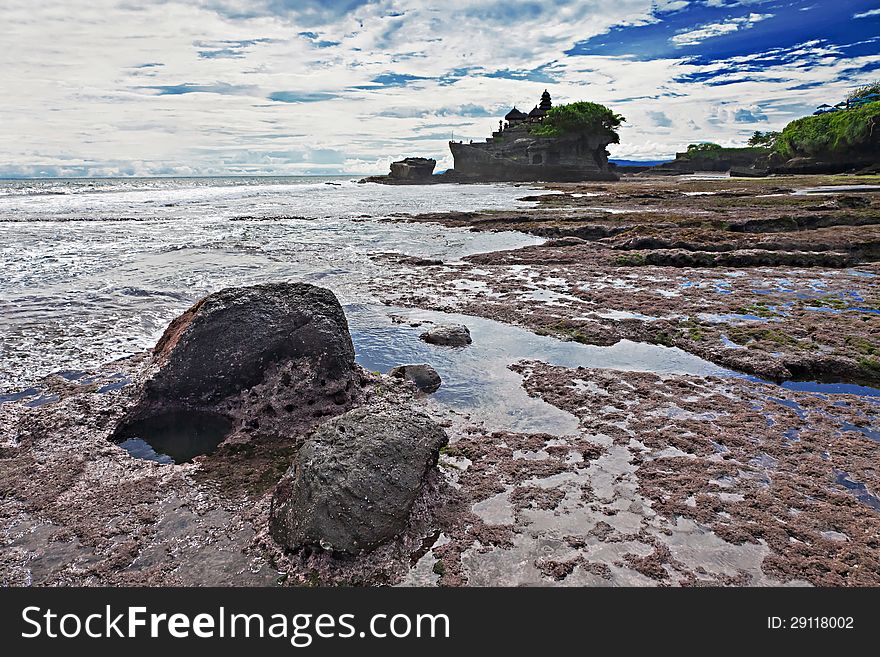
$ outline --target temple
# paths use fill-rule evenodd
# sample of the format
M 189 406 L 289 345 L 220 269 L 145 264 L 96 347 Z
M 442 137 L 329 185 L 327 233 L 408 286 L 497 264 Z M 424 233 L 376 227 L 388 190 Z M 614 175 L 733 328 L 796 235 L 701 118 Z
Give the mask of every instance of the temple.
M 538 104 L 528 114 L 514 107 L 499 122 L 498 130 L 483 142 L 469 143 L 450 141 L 449 146 L 454 159 L 454 173 L 457 177 L 482 181 L 554 181 L 617 180 L 618 176 L 609 169 L 606 148 L 610 141 L 606 134 L 574 134 L 555 137 L 545 137 L 532 134 L 533 127 L 542 122 L 553 105 L 549 92 L 545 89 Z

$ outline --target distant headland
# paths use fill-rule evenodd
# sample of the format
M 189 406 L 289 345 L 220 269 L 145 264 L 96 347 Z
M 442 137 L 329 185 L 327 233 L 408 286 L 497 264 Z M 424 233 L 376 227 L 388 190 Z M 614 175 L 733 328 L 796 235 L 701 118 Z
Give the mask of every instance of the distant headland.
M 527 113 L 513 107 L 498 123 L 498 128 L 483 142 L 449 141 L 449 147 L 454 159 L 454 168 L 439 175 L 432 175 L 435 161 L 424 158 L 409 158 L 391 164 L 391 175 L 368 177 L 365 181 L 404 184 L 438 182 L 518 182 L 545 181 L 568 182 L 590 180 L 612 181 L 619 179 L 609 164 L 607 146 L 620 141 L 615 129 L 625 120 L 606 107 L 595 103 L 579 102 L 554 107 L 549 92 L 545 90 L 536 106 Z
M 583 101 L 555 106 L 547 89 L 532 110 L 524 112 L 514 106 L 498 123 L 498 128 L 483 142 L 452 141 L 448 143 L 455 166 L 441 174 L 433 175 L 436 159 L 411 157 L 392 163 L 390 175 L 369 177 L 361 181 L 389 184 L 424 184 L 448 182 L 548 182 L 611 181 L 619 179 L 619 174 L 677 175 L 702 171 L 729 172 L 731 176 L 760 177 L 772 174 L 804 174 L 873 173 L 880 167 L 880 85 L 880 81 L 853 90 L 845 100 L 834 106 L 823 105 L 812 115 L 791 122 L 780 132 L 756 132 L 744 147 L 725 147 L 709 142 L 692 143 L 673 160 L 652 166 L 617 166 L 608 160 L 607 146 L 620 141 L 616 130 L 625 119 L 603 105 Z

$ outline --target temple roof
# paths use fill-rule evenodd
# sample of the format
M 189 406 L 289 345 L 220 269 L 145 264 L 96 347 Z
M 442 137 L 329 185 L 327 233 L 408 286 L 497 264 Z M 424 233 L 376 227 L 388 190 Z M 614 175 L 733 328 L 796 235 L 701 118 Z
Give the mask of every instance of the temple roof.
M 541 97 L 540 105 L 539 107 L 546 112 L 548 110 L 552 107 L 552 103 L 551 98 L 549 92 L 545 89 Z
M 546 114 L 545 110 L 537 106 L 529 112 L 528 117 L 533 118 L 537 118 L 542 117 Z
M 504 118 L 506 120 L 521 120 L 525 119 L 529 116 L 519 110 L 515 107 L 507 113 Z

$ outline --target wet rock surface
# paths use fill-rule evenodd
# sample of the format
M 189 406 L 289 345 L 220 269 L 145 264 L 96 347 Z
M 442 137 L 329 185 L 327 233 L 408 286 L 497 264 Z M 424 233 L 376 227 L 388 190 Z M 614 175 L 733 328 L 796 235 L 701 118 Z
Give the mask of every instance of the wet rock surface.
M 307 546 L 318 546 L 328 551 L 356 554 L 370 550 L 400 534 L 406 527 L 412 507 L 423 486 L 429 470 L 436 465 L 440 448 L 448 442 L 445 432 L 426 415 L 404 408 L 382 405 L 358 408 L 321 425 L 301 447 L 291 468 L 279 483 L 273 495 L 270 531 L 277 542 L 291 549 Z
M 552 366 L 531 359 L 511 367 L 530 396 L 570 419 L 557 434 L 487 428 L 484 416 L 443 402 L 443 394 L 415 397 L 409 381 L 354 369 L 349 386 L 317 377 L 301 357 L 268 363 L 261 381 L 213 403 L 189 394 L 186 409 L 208 409 L 231 421 L 231 431 L 215 452 L 175 466 L 135 459 L 108 440 L 132 408 L 146 408 L 144 387 L 158 368 L 147 356 L 122 361 L 73 381 L 55 375 L 0 407 L 0 522 L 3 526 L 0 579 L 3 584 L 110 585 L 662 585 L 877 585 L 880 581 L 880 487 L 875 466 L 880 455 L 880 411 L 875 390 L 852 387 L 799 389 L 735 377 Z M 540 246 L 417 267 L 390 258 L 387 277 L 374 282 L 375 295 L 393 305 L 462 312 L 522 326 L 534 332 L 591 345 L 612 345 L 624 339 L 678 347 L 727 367 L 778 380 L 802 378 L 875 385 L 880 381 L 876 239 L 878 195 L 857 190 L 831 195 L 791 194 L 793 188 L 850 182 L 842 179 L 650 180 L 625 178 L 619 185 L 560 185 L 534 210 L 418 217 L 476 230 L 523 230 L 554 239 Z M 450 443 L 440 449 L 439 468 L 428 468 L 396 535 L 363 556 L 339 555 L 312 544 L 291 551 L 270 533 L 272 490 L 318 426 L 353 408 L 386 405 L 419 407 L 447 432 Z M 758 260 L 645 266 L 665 251 L 716 258 L 756 252 Z M 428 348 L 443 355 L 471 354 L 485 342 L 475 319 L 433 320 L 469 321 L 477 340 L 471 350 Z M 417 337 L 423 323 L 404 316 L 388 324 Z M 408 356 L 370 368 L 386 370 Z
M 442 382 L 440 376 L 434 368 L 426 364 L 415 364 L 413 365 L 404 365 L 396 367 L 389 371 L 389 376 L 396 378 L 404 379 L 414 384 L 416 388 L 423 392 L 430 393 L 434 392 L 440 388 Z
M 543 245 L 471 256 L 465 264 L 450 264 L 424 272 L 407 272 L 392 292 L 380 290 L 392 303 L 479 315 L 524 326 L 538 332 L 591 344 L 606 345 L 624 339 L 676 346 L 724 366 L 774 379 L 803 378 L 880 383 L 880 290 L 876 282 L 880 269 L 877 247 L 880 230 L 880 193 L 852 190 L 849 184 L 873 184 L 872 179 L 820 178 L 682 180 L 635 178 L 611 186 L 602 184 L 552 185 L 554 193 L 537 196 L 541 208 L 531 211 L 423 215 L 411 219 L 481 230 L 522 230 L 551 238 Z M 797 188 L 833 189 L 840 185 L 842 193 L 791 193 Z M 418 292 L 400 292 L 403 286 Z
M 259 301 L 253 305 L 264 323 L 285 322 L 292 315 L 281 311 L 293 296 L 299 299 L 319 298 L 318 307 L 329 311 L 310 315 L 305 335 L 327 337 L 325 349 L 303 337 L 304 323 L 287 324 L 287 334 L 296 338 L 288 351 L 283 328 L 253 335 L 265 337 L 262 344 L 282 344 L 263 360 L 262 377 L 255 383 L 214 401 L 222 386 L 211 386 L 209 396 L 198 393 L 179 398 L 156 397 L 157 371 L 180 357 L 181 365 L 159 381 L 165 385 L 197 366 L 202 347 L 223 350 L 223 339 L 207 329 L 200 339 L 215 340 L 216 345 L 191 344 L 188 325 L 199 321 L 203 301 L 170 328 L 156 352 L 118 361 L 97 372 L 54 375 L 0 407 L 0 522 L 4 532 L 0 580 L 4 585 L 272 585 L 280 578 L 303 584 L 312 576 L 304 557 L 287 557 L 268 534 L 271 492 L 295 458 L 306 438 L 321 423 L 361 404 L 382 403 L 388 427 L 397 427 L 394 408 L 411 404 L 412 388 L 401 380 L 370 374 L 355 365 L 344 317 L 333 294 L 310 286 L 262 286 L 218 294 L 221 299 Z M 384 494 L 407 503 L 397 509 L 395 531 L 403 536 L 382 546 L 386 554 L 406 554 L 415 538 L 431 522 L 426 503 L 413 501 L 437 489 L 436 472 L 426 472 L 424 463 L 418 481 L 395 469 L 394 456 L 414 457 L 425 453 L 401 437 L 373 450 L 388 478 Z M 425 441 L 438 438 L 421 415 L 406 415 Z M 386 556 L 364 582 L 377 582 L 394 570 Z M 226 382 L 252 370 L 232 362 L 219 369 Z M 124 443 L 138 436 L 162 437 L 134 449 Z M 259 341 L 239 348 L 253 354 L 265 354 Z M 326 358 L 339 356 L 335 371 Z M 389 517 L 374 525 L 390 527 Z M 398 486 L 397 497 L 390 496 L 390 487 Z M 366 569 L 360 561 L 349 568 Z
M 204 475 L 226 490 L 263 492 L 273 486 L 289 464 L 302 441 L 302 433 L 324 419 L 344 412 L 361 402 L 365 373 L 355 365 L 353 348 L 343 308 L 330 290 L 306 284 L 281 283 L 226 289 L 206 297 L 173 321 L 158 342 L 143 386 L 114 431 L 113 440 L 122 444 L 146 425 L 159 425 L 161 418 L 170 414 L 211 416 L 230 427 L 217 448 L 206 456 Z M 149 435 L 139 435 L 147 444 L 151 442 Z M 168 441 L 165 435 L 158 435 L 158 442 Z
M 153 351 L 160 370 L 147 384 L 146 391 L 150 398 L 194 405 L 214 403 L 260 383 L 271 365 L 287 361 L 302 361 L 326 380 L 349 382 L 354 364 L 354 352 L 344 312 L 334 294 L 326 289 L 303 283 L 275 283 L 242 288 L 229 288 L 207 296 L 171 323 Z
M 523 375 L 525 390 L 577 416 L 580 425 L 577 433 L 565 435 L 488 432 L 472 419 L 456 417 L 448 430 L 451 442 L 441 455 L 440 467 L 455 487 L 447 492 L 440 537 L 422 559 L 440 585 L 575 585 L 702 586 L 783 585 L 866 586 L 880 581 L 880 516 L 876 492 L 880 487 L 872 463 L 880 453 L 880 445 L 871 433 L 880 417 L 880 397 L 798 392 L 745 380 L 550 366 L 539 362 L 523 362 L 512 368 Z
M 463 325 L 441 325 L 432 327 L 421 334 L 420 338 L 424 341 L 432 344 L 455 347 L 462 347 L 472 343 L 472 340 L 469 329 Z

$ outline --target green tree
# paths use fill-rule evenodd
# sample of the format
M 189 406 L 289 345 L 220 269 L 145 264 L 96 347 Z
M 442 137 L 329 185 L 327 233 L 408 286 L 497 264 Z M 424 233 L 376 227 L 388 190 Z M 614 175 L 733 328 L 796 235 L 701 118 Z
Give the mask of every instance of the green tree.
M 706 154 L 722 150 L 722 146 L 714 143 L 706 142 L 688 145 L 687 150 L 687 155 L 697 155 Z
M 755 131 L 753 135 L 748 139 L 747 145 L 753 147 L 758 147 L 773 148 L 780 133 L 773 131 L 762 132 L 760 131 Z
M 565 134 L 596 133 L 604 134 L 610 138 L 612 143 L 619 143 L 619 136 L 616 131 L 625 118 L 600 104 L 582 101 L 568 104 L 555 106 L 549 110 L 541 123 L 530 129 L 531 133 L 537 136 L 554 137 Z

